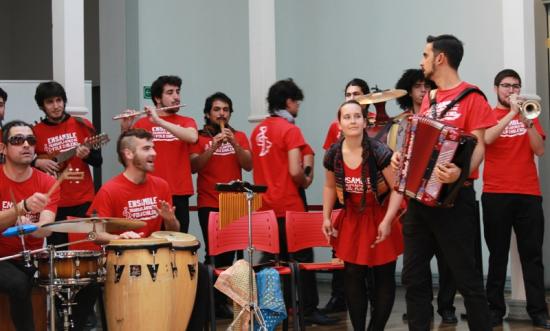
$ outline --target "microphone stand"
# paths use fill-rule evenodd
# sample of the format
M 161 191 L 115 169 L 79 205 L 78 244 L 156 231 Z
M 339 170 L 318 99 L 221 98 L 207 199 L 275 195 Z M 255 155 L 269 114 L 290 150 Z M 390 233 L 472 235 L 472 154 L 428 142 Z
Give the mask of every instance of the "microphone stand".
M 231 330 L 235 324 L 240 318 L 247 308 L 248 308 L 250 316 L 250 330 L 254 331 L 254 321 L 257 320 L 260 331 L 267 331 L 266 324 L 258 304 L 254 303 L 254 287 L 253 254 L 254 252 L 252 228 L 252 202 L 255 192 L 265 192 L 266 187 L 256 186 L 250 185 L 249 183 L 240 181 L 233 181 L 228 184 L 217 184 L 216 187 L 219 191 L 244 192 L 247 202 L 248 226 L 248 245 L 247 249 L 249 262 L 249 296 L 247 305 L 242 307 L 238 315 L 237 316 L 228 327 L 227 330 Z

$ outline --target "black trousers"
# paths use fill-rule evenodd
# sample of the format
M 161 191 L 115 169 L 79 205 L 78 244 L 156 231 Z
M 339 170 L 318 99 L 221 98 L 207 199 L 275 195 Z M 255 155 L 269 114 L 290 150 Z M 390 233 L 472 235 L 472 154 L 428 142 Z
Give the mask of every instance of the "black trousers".
M 512 228 L 516 236 L 519 255 L 522 267 L 527 303 L 527 311 L 531 317 L 547 313 L 545 298 L 544 271 L 542 260 L 542 250 L 544 230 L 544 218 L 542 206 L 542 197 L 533 195 L 511 194 L 483 193 L 482 198 L 485 239 L 490 253 L 488 275 L 486 287 L 486 291 L 490 309 L 496 311 L 500 316 L 504 316 L 506 312 L 506 306 L 504 298 L 504 290 Z
M 441 250 L 442 249 L 437 248 L 435 254 L 437 262 L 438 271 L 439 277 L 439 288 L 437 297 L 438 309 L 438 313 L 441 314 L 445 311 L 450 311 L 454 312 L 456 310 L 454 306 L 454 299 L 457 291 L 456 284 L 449 266 Z
M 22 263 L 18 261 L 2 261 L 0 264 L 0 292 L 4 293 L 8 296 L 10 305 L 11 318 L 17 331 L 34 331 L 35 329 L 33 318 L 33 312 L 31 295 L 32 293 L 32 276 L 35 270 L 34 268 L 25 268 Z M 3 328 L 7 326 L 0 326 Z
M 410 200 L 407 213 L 403 222 L 403 230 L 405 249 L 404 253 L 402 281 L 406 289 L 406 299 L 409 330 L 430 330 L 432 302 L 430 262 L 438 246 L 446 258 L 448 265 L 455 280 L 458 289 L 464 298 L 464 302 L 468 316 L 468 323 L 470 330 L 491 330 L 488 305 L 483 285 L 482 273 L 477 266 L 476 259 L 476 211 L 475 192 L 472 187 L 465 187 L 460 190 L 454 206 L 450 208 L 435 208 L 426 206 L 414 200 Z
M 187 331 L 199 331 L 203 330 L 208 316 L 209 302 L 209 288 L 208 271 L 206 266 L 202 263 L 198 263 L 198 273 L 197 290 L 193 307 L 192 313 L 188 324 Z
M 172 195 L 172 202 L 175 209 L 175 215 L 178 220 L 180 224 L 180 232 L 188 233 L 190 219 L 189 212 L 189 195 Z
M 303 311 L 306 316 L 316 309 L 319 303 L 319 298 L 316 279 L 315 272 L 302 272 L 300 274 L 301 290 L 303 294 Z M 285 218 L 283 217 L 277 218 L 278 224 L 280 251 L 279 256 L 280 260 L 285 261 L 291 260 L 287 249 Z M 292 254 L 292 260 L 299 262 L 313 262 L 314 258 L 313 249 L 304 249 Z M 290 283 L 285 279 L 284 284 L 285 293 L 284 293 L 286 302 L 289 303 L 290 293 Z M 274 255 L 267 253 L 263 253 L 260 262 L 264 263 L 274 259 Z

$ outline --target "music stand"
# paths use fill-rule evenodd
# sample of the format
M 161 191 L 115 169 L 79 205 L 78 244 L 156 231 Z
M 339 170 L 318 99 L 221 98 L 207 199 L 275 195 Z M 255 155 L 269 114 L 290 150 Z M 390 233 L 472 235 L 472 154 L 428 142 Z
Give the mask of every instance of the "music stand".
M 259 331 L 267 331 L 266 325 L 258 305 L 254 303 L 253 281 L 254 276 L 253 269 L 253 252 L 254 250 L 252 238 L 252 201 L 254 197 L 254 193 L 263 193 L 267 191 L 267 186 L 253 185 L 245 181 L 236 180 L 228 183 L 216 183 L 216 190 L 220 192 L 229 192 L 244 193 L 247 201 L 248 227 L 248 244 L 247 249 L 249 261 L 249 298 L 247 306 L 248 306 L 250 313 L 250 330 L 254 330 L 254 318 L 256 318 L 259 325 Z M 242 306 L 241 310 L 235 319 L 230 325 L 240 318 L 246 308 Z

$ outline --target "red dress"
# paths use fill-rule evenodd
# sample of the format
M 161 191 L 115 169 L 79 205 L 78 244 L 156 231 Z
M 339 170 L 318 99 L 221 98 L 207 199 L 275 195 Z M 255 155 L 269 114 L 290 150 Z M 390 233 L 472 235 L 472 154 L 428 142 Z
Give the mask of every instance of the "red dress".
M 344 162 L 345 184 L 345 207 L 340 216 L 333 225 L 338 232 L 337 238 L 333 238 L 332 242 L 337 257 L 344 261 L 356 264 L 372 266 L 382 265 L 396 260 L 403 251 L 403 238 L 401 228 L 401 223 L 397 220 L 393 221 L 390 235 L 383 241 L 371 248 L 378 234 L 378 226 L 384 217 L 389 199 L 385 199 L 384 205 L 379 206 L 367 180 L 366 206 L 362 212 L 360 210 L 363 187 L 361 180 L 361 165 L 354 169 L 348 168 Z

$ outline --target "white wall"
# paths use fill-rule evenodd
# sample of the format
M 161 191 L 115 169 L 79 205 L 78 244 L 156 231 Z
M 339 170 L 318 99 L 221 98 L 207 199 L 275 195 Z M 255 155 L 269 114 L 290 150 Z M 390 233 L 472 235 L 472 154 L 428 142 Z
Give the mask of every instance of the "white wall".
M 491 104 L 495 103 L 492 87 L 493 76 L 503 68 L 503 33 L 502 2 L 498 0 L 477 1 L 397 0 L 393 1 L 329 0 L 276 0 L 275 5 L 276 60 L 277 79 L 292 77 L 304 91 L 305 97 L 298 120 L 306 138 L 317 152 L 314 185 L 307 191 L 310 204 L 321 204 L 323 177 L 321 145 L 328 125 L 334 117 L 337 106 L 342 102 L 344 84 L 353 77 L 365 78 L 371 86 L 376 84 L 381 88 L 392 88 L 404 69 L 418 67 L 426 36 L 447 33 L 455 34 L 465 43 L 465 55 L 460 68 L 461 78 L 478 85 L 487 95 Z M 235 127 L 250 132 L 250 126 L 246 120 L 250 112 L 250 97 L 248 37 L 248 2 L 244 0 L 208 0 L 114 1 L 100 0 L 100 11 L 102 110 L 104 128 L 118 133 L 118 123 L 111 122 L 110 117 L 127 107 L 140 108 L 151 101 L 143 100 L 143 85 L 149 85 L 158 75 L 175 74 L 183 78 L 182 99 L 188 106 L 180 112 L 195 119 L 202 126 L 202 108 L 205 97 L 218 90 L 225 92 L 233 99 L 236 110 L 231 121 Z M 107 179 L 119 171 L 116 161 L 105 161 L 103 178 Z M 389 115 L 398 113 L 396 103 L 388 102 L 387 107 Z M 197 227 L 191 227 L 191 233 L 201 234 Z

